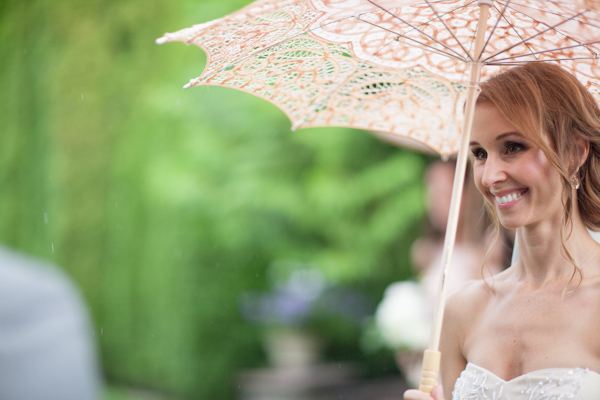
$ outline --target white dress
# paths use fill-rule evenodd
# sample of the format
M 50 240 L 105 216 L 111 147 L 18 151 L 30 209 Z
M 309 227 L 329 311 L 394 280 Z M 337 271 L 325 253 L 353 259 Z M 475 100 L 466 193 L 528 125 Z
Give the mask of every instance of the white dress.
M 517 377 L 508 381 L 503 380 L 491 372 L 472 363 L 468 363 L 465 370 L 461 374 L 455 385 L 452 400 L 564 400 L 568 399 L 579 400 L 600 400 L 600 374 L 583 368 L 553 368 L 534 371 Z

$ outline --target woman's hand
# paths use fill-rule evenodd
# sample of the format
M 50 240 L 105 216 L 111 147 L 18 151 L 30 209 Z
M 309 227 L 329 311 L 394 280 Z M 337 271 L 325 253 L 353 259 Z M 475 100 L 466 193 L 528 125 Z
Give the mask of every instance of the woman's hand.
M 436 386 L 433 390 L 431 396 L 424 392 L 415 389 L 411 389 L 404 392 L 404 400 L 445 400 L 443 396 L 443 391 L 441 386 Z

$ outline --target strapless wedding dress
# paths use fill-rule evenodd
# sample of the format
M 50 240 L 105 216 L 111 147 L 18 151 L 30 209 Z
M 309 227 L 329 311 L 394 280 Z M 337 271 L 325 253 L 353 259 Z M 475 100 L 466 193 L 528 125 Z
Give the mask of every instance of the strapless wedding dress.
M 583 368 L 553 368 L 534 371 L 507 381 L 500 378 L 491 372 L 472 363 L 468 363 L 465 370 L 461 374 L 455 385 L 452 400 L 564 400 L 568 399 L 577 400 L 600 400 L 600 374 Z

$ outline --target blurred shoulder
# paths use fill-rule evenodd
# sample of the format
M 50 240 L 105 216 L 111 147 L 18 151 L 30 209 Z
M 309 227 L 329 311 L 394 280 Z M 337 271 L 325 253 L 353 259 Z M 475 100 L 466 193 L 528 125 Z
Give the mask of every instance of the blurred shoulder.
M 26 315 L 36 315 L 36 322 L 43 319 L 49 320 L 59 315 L 87 315 L 83 299 L 74 281 L 59 267 L 46 261 L 0 246 L 0 320 L 15 318 L 20 318 Z

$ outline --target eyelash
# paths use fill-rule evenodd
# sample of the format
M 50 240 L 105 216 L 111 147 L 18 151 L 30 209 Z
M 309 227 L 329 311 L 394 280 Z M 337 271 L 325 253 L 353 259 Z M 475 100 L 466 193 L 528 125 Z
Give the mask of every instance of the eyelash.
M 509 142 L 505 144 L 505 154 L 512 154 L 525 148 L 525 146 L 519 143 L 511 142 Z M 518 148 L 516 150 L 511 152 L 511 151 L 508 149 L 516 147 Z
M 518 152 L 526 149 L 526 146 L 520 143 L 514 142 L 506 142 L 504 145 L 504 155 L 509 156 Z M 485 150 L 479 147 L 471 150 L 471 152 L 475 160 L 481 160 L 487 158 L 487 154 Z
M 475 160 L 480 160 L 484 158 L 485 158 L 485 151 L 481 148 L 473 148 L 471 152 Z M 480 154 L 483 153 L 484 153 L 484 155 Z

